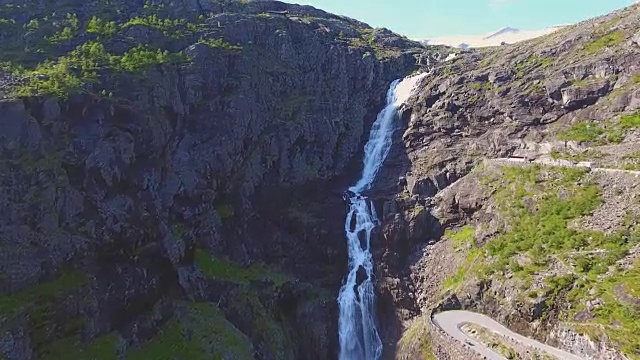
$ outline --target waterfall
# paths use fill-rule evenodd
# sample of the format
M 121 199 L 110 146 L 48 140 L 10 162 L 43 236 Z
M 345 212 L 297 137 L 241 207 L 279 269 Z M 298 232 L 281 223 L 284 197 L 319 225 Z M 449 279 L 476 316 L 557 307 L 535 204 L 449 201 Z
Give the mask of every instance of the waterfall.
M 392 143 L 392 136 L 396 128 L 396 121 L 399 108 L 409 97 L 420 79 L 429 73 L 418 75 L 394 81 L 387 92 L 386 106 L 378 115 L 372 127 L 368 141 L 365 146 L 363 170 L 360 178 L 354 186 L 350 187 L 348 193 L 349 209 L 345 223 L 349 260 L 347 277 L 338 295 L 339 311 L 339 333 L 340 351 L 339 360 L 377 360 L 381 358 L 383 345 L 377 329 L 375 315 L 375 296 L 373 259 L 370 251 L 372 231 L 379 223 L 373 202 L 360 194 L 369 189 L 389 153 Z

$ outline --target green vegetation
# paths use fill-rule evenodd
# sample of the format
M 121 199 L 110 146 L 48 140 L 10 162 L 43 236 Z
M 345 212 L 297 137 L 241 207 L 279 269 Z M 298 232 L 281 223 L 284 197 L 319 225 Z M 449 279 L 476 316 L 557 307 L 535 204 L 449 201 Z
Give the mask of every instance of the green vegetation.
M 145 45 L 138 45 L 125 53 L 122 57 L 114 58 L 115 62 L 114 67 L 116 71 L 123 71 L 131 73 L 138 73 L 152 66 L 156 65 L 182 62 L 186 62 L 187 58 L 181 53 L 171 53 L 167 50 L 153 49 Z
M 456 272 L 443 283 L 443 290 L 449 290 L 456 291 L 457 289 L 467 277 L 467 275 L 471 269 L 474 265 L 474 261 L 477 260 L 480 252 L 476 250 L 468 254 L 463 262 L 459 267 Z
M 120 28 L 115 21 L 110 21 L 101 19 L 95 16 L 93 16 L 87 24 L 87 33 L 109 37 L 117 33 L 120 29 Z
M 602 35 L 606 34 L 611 31 L 611 29 L 615 27 L 622 19 L 619 15 L 615 15 L 611 20 L 603 22 L 602 24 L 598 25 L 594 31 L 594 34 L 598 34 Z
M 144 8 L 146 13 L 120 23 L 116 20 L 122 14 L 118 10 L 107 7 L 90 18 L 81 20 L 75 13 L 66 13 L 58 9 L 45 16 L 37 17 L 33 16 L 23 24 L 19 24 L 10 17 L 24 12 L 20 6 L 0 7 L 0 30 L 2 37 L 0 44 L 0 66 L 2 70 L 14 73 L 26 79 L 26 82 L 11 88 L 9 96 L 20 96 L 50 95 L 64 99 L 72 93 L 85 91 L 106 96 L 116 94 L 123 83 L 128 82 L 120 75 L 137 75 L 154 65 L 184 62 L 188 60 L 181 52 L 173 53 L 165 49 L 174 44 L 174 40 L 189 37 L 195 41 L 200 35 L 204 18 L 201 14 L 195 22 L 184 19 L 171 18 L 162 4 L 158 5 L 147 3 Z M 139 45 L 117 55 L 111 53 L 114 42 L 114 36 L 123 29 L 136 25 L 141 25 L 160 30 L 165 38 L 151 45 Z M 241 48 L 218 39 L 201 40 L 210 46 L 234 50 Z
M 236 359 L 240 360 L 253 359 L 253 346 L 248 338 L 226 319 L 219 309 L 208 303 L 196 303 L 180 302 L 178 308 L 177 315 L 162 326 L 157 334 L 149 341 L 136 348 L 126 348 L 126 360 L 139 360 L 156 359 L 160 360 L 193 359 Z M 116 333 L 111 333 L 96 339 L 84 345 L 78 336 L 65 337 L 44 347 L 38 359 L 47 360 L 67 359 L 74 360 L 114 360 L 118 359 L 120 337 Z
M 225 219 L 233 217 L 235 215 L 235 211 L 232 205 L 227 203 L 222 203 L 224 204 L 219 204 L 215 206 L 215 209 L 221 219 Z
M 480 90 L 491 91 L 492 88 L 493 90 L 493 84 L 492 86 L 490 82 L 477 82 L 477 81 L 471 84 L 471 88 L 474 90 Z
M 508 88 L 505 86 L 499 86 L 496 88 L 496 92 L 499 93 L 500 93 L 506 90 Z
M 172 226 L 171 230 L 172 236 L 176 239 L 182 239 L 185 235 L 187 232 L 187 231 L 183 224 L 176 224 Z
M 488 52 L 484 52 L 485 56 L 478 66 L 481 68 L 487 68 L 491 66 L 495 61 L 495 56 L 490 56 Z
M 85 276 L 79 272 L 72 271 L 64 273 L 55 280 L 36 285 L 21 292 L 14 294 L 0 297 L 0 316 L 9 316 L 23 309 L 31 312 L 42 311 L 46 311 L 51 304 L 58 296 L 62 296 L 73 290 L 81 287 L 85 284 L 86 280 Z
M 222 39 L 212 39 L 210 38 L 206 39 L 202 39 L 202 38 L 197 42 L 199 43 L 207 45 L 213 48 L 220 48 L 233 51 L 237 51 L 242 49 L 242 47 L 237 45 L 233 45 L 227 42 Z
M 96 41 L 89 41 L 78 47 L 67 55 L 61 57 L 56 61 L 45 61 L 32 70 L 25 71 L 21 74 L 28 76 L 29 81 L 15 89 L 15 96 L 29 96 L 49 94 L 59 98 L 65 98 L 74 92 L 82 91 L 88 84 L 99 82 L 100 74 L 107 70 L 116 73 L 125 73 L 138 74 L 151 66 L 170 63 L 184 62 L 187 58 L 181 53 L 171 53 L 157 49 L 153 50 L 147 46 L 140 45 L 128 51 L 120 57 L 107 53 L 103 45 Z
M 444 68 L 443 75 L 449 77 L 449 76 L 453 76 L 455 73 L 454 69 L 453 71 L 453 66 L 449 65 L 451 64 L 446 64 Z
M 31 32 L 38 30 L 40 27 L 40 23 L 38 19 L 31 19 L 25 26 L 25 28 L 29 31 L 33 31 Z
M 58 22 L 54 22 L 53 24 L 55 28 L 59 28 L 60 30 L 51 36 L 46 38 L 49 42 L 53 43 L 57 43 L 65 41 L 69 41 L 78 35 L 79 25 L 79 21 L 76 14 L 67 13 L 65 20 Z
M 434 354 L 433 347 L 430 340 L 429 335 L 426 331 L 424 321 L 428 321 L 418 317 L 412 324 L 403 334 L 399 342 L 400 348 L 397 354 L 404 354 L 403 348 L 413 349 L 416 345 L 422 357 L 422 360 L 437 360 Z
M 539 68 L 546 68 L 552 65 L 555 60 L 551 57 L 539 57 L 535 55 L 531 55 L 524 61 L 516 64 L 516 75 L 515 77 L 519 79 L 524 78 L 527 73 L 534 69 Z
M 621 142 L 628 131 L 640 128 L 640 112 L 630 115 L 622 116 L 618 122 L 614 122 L 609 120 L 603 123 L 589 122 L 582 122 L 574 124 L 564 131 L 560 132 L 557 137 L 561 140 L 567 140 L 581 142 L 588 142 L 597 145 L 615 144 Z
M 468 246 L 471 247 L 474 245 L 474 241 L 475 229 L 468 225 L 466 225 L 454 231 L 450 230 L 447 230 L 444 237 L 454 242 L 454 246 L 456 250 L 464 249 Z
M 204 250 L 197 249 L 195 253 L 195 262 L 205 275 L 218 280 L 241 284 L 248 285 L 253 281 L 261 281 L 270 282 L 279 287 L 291 279 L 286 275 L 272 271 L 262 265 L 256 265 L 246 268 L 240 267 L 227 260 L 215 258 L 210 255 Z
M 118 359 L 117 354 L 117 348 L 119 340 L 119 336 L 113 333 L 101 337 L 85 345 L 80 341 L 78 336 L 65 337 L 45 346 L 41 352 L 39 359 L 44 360 L 56 360 L 63 359 L 78 360 L 82 359 L 101 360 L 114 360 Z
M 122 28 L 126 28 L 131 26 L 140 25 L 151 27 L 160 30 L 165 36 L 173 38 L 181 38 L 199 31 L 201 25 L 188 22 L 186 19 L 180 19 L 162 18 L 154 14 L 143 17 L 137 17 L 130 20 L 122 25 Z
M 559 159 L 572 161 L 577 162 L 588 161 L 600 159 L 605 155 L 599 151 L 591 149 L 590 149 L 576 153 L 571 153 L 566 151 L 560 152 L 556 150 L 551 151 L 550 156 L 554 159 Z
M 267 310 L 260 300 L 257 292 L 247 287 L 243 287 L 229 295 L 234 299 L 229 301 L 232 311 L 251 314 L 251 327 L 254 337 L 268 348 L 274 359 L 286 359 L 293 358 L 293 346 L 290 338 L 287 332 L 280 322 L 275 320 L 279 315 Z
M 510 270 L 521 276 L 528 276 L 545 268 L 552 259 L 551 255 L 600 245 L 606 241 L 601 233 L 589 231 L 580 231 L 569 228 L 568 224 L 571 220 L 588 214 L 601 204 L 597 186 L 589 183 L 578 186 L 574 185 L 585 175 L 584 170 L 564 168 L 543 171 L 540 167 L 515 168 L 503 168 L 502 180 L 490 185 L 498 191 L 495 196 L 499 207 L 511 221 L 508 232 L 500 235 L 485 246 L 488 255 L 495 259 L 488 270 L 488 274 Z M 516 254 L 525 254 L 532 261 L 523 267 L 513 259 Z M 535 198 L 535 211 L 527 203 Z M 545 180 L 543 185 L 539 180 L 543 174 Z M 557 195 L 561 190 L 563 194 L 562 199 Z
M 207 303 L 182 303 L 180 312 L 185 314 L 181 317 L 170 320 L 151 341 L 136 349 L 130 349 L 127 353 L 127 360 L 139 360 L 156 359 L 161 360 L 190 359 L 225 359 L 230 358 L 242 360 L 247 359 L 253 359 L 253 347 L 248 338 L 226 320 L 224 316 L 217 308 Z
M 540 291 L 529 291 L 524 293 L 531 298 L 538 298 L 540 294 L 544 294 L 547 305 L 557 304 L 560 297 L 575 306 L 560 316 L 567 321 L 572 321 L 572 317 L 580 311 L 585 311 L 586 300 L 600 298 L 605 303 L 594 311 L 595 318 L 581 324 L 580 330 L 586 329 L 591 337 L 605 336 L 628 355 L 640 356 L 635 352 L 640 346 L 640 325 L 637 321 L 640 311 L 633 302 L 625 301 L 619 294 L 621 288 L 629 295 L 636 298 L 640 292 L 640 263 L 629 269 L 617 265 L 640 241 L 640 227 L 636 218 L 628 216 L 618 231 L 610 234 L 569 225 L 576 220 L 593 212 L 602 203 L 598 187 L 589 180 L 589 175 L 581 169 L 528 166 L 523 167 L 502 167 L 500 173 L 490 173 L 483 180 L 483 186 L 490 188 L 494 193 L 492 200 L 506 223 L 504 229 L 482 248 L 472 249 L 456 274 L 444 284 L 445 288 L 454 289 L 472 274 L 480 279 L 498 279 L 510 273 L 527 285 L 532 282 L 533 275 L 540 275 L 544 277 L 545 288 Z M 455 233 L 448 233 L 446 237 L 464 239 L 469 238 L 470 229 L 462 229 Z M 563 272 L 548 272 L 552 269 L 564 269 Z M 610 326 L 616 322 L 620 326 Z
M 23 312 L 28 315 L 28 324 L 30 332 L 30 341 L 37 355 L 42 355 L 43 346 L 61 334 L 78 333 L 86 320 L 79 315 L 71 316 L 65 312 L 65 304 L 71 304 L 80 300 L 81 288 L 86 284 L 86 278 L 82 273 L 74 271 L 68 271 L 61 274 L 57 279 L 39 284 L 15 294 L 0 297 L 0 319 L 10 319 Z M 52 333 L 52 329 L 57 330 Z
M 461 328 L 461 330 L 471 337 L 476 339 L 486 346 L 503 355 L 505 358 L 514 360 L 523 359 L 516 350 L 512 347 L 513 341 L 482 326 L 473 324 L 464 324 Z M 539 350 L 531 348 L 526 350 L 529 355 L 527 358 L 544 360 L 542 359 L 557 360 L 557 358 Z M 520 344 L 521 347 L 526 348 L 526 345 Z
M 527 82 L 524 89 L 523 94 L 541 94 L 545 92 L 545 90 L 541 82 L 541 81 L 536 80 L 536 81 Z
M 571 86 L 576 87 L 581 87 L 595 83 L 599 82 L 600 80 L 601 79 L 588 78 L 586 79 L 579 80 L 573 81 L 571 82 Z
M 371 50 L 375 55 L 377 59 L 381 60 L 386 59 L 392 57 L 398 53 L 398 51 L 393 49 L 387 49 L 379 47 L 375 42 L 375 29 L 362 28 L 359 29 L 360 37 L 346 39 L 351 47 L 359 48 L 363 48 Z
M 640 264 L 636 263 L 631 269 L 617 269 L 603 280 L 591 278 L 581 279 L 568 294 L 568 300 L 577 305 L 575 309 L 571 311 L 571 316 L 580 311 L 584 311 L 586 300 L 592 298 L 600 298 L 604 304 L 594 310 L 595 318 L 584 324 L 580 327 L 591 337 L 595 339 L 605 336 L 624 353 L 634 359 L 640 358 L 640 323 L 638 319 L 640 315 L 640 310 L 636 304 L 627 302 L 620 298 L 617 294 L 622 291 L 640 301 L 638 290 L 638 284 L 640 284 Z M 589 295 L 590 290 L 595 295 Z
M 518 360 L 522 359 L 516 351 L 511 347 L 507 346 L 500 342 L 501 343 L 495 343 L 490 346 L 492 348 L 497 348 L 500 354 L 502 354 L 506 359 L 513 360 Z
M 624 161 L 624 163 L 623 167 L 625 170 L 640 171 L 640 152 L 636 152 L 636 153 L 626 155 L 622 158 Z
M 12 19 L 0 18 L 0 29 L 8 27 L 12 27 L 16 24 L 15 20 Z
M 619 123 L 617 125 L 621 131 L 628 131 L 634 129 L 640 128 L 640 112 L 638 112 L 632 115 L 630 115 L 622 116 Z
M 600 51 L 605 48 L 612 47 L 620 44 L 626 39 L 626 34 L 621 30 L 617 30 L 617 31 L 607 34 L 590 43 L 585 46 L 584 51 L 588 53 L 594 53 Z
M 605 134 L 605 130 L 598 123 L 592 122 L 581 122 L 573 125 L 568 129 L 558 135 L 559 139 L 564 140 L 568 140 L 582 142 L 594 142 L 600 138 L 601 136 Z
M 364 28 L 359 30 L 362 39 L 370 46 L 374 46 L 374 29 L 373 29 Z
M 480 255 L 480 251 L 476 246 L 474 239 L 475 231 L 473 227 L 467 225 L 455 231 L 447 231 L 445 234 L 445 238 L 450 239 L 453 243 L 456 250 L 465 250 L 469 249 L 465 259 L 456 272 L 444 282 L 443 286 L 444 290 L 454 290 L 462 283 L 470 269 L 473 268 L 475 262 Z
M 220 259 L 210 256 L 206 251 L 199 249 L 195 253 L 195 263 L 207 277 L 221 281 L 238 284 L 239 286 L 224 295 L 232 309 L 229 311 L 245 314 L 250 314 L 252 334 L 253 338 L 257 338 L 260 342 L 268 347 L 275 358 L 288 358 L 293 357 L 290 353 L 292 348 L 287 333 L 280 323 L 276 320 L 279 315 L 267 310 L 260 300 L 258 291 L 252 286 L 256 282 L 269 283 L 273 292 L 276 287 L 280 287 L 292 279 L 286 275 L 275 272 L 260 264 L 244 268 L 238 266 L 227 260 Z

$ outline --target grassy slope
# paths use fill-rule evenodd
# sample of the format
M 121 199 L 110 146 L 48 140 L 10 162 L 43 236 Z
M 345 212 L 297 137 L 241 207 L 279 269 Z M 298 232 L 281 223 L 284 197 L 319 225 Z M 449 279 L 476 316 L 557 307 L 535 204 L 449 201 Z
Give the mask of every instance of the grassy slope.
M 56 326 L 54 319 L 62 314 L 59 309 L 81 299 L 86 283 L 85 275 L 74 271 L 62 274 L 56 279 L 32 287 L 16 294 L 0 297 L 0 318 L 9 319 L 27 313 L 32 330 L 31 339 L 39 359 L 116 359 L 119 353 L 124 353 L 127 359 L 235 359 L 253 359 L 255 349 L 250 339 L 225 318 L 224 314 L 213 304 L 181 301 L 176 304 L 176 315 L 160 328 L 158 334 L 148 342 L 139 347 L 127 347 L 116 331 L 86 342 L 82 341 L 79 334 L 87 320 L 84 316 L 78 315 L 64 323 L 62 329 Z M 275 353 L 285 353 L 287 336 L 283 328 L 265 309 L 258 298 L 258 293 L 251 288 L 251 281 L 262 281 L 280 286 L 290 278 L 261 266 L 241 268 L 228 261 L 210 257 L 205 251 L 197 250 L 196 263 L 207 277 L 218 281 L 236 284 L 242 287 L 236 302 L 245 311 L 251 312 L 264 342 L 272 346 Z M 51 334 L 52 326 L 56 327 L 56 332 Z
M 199 42 L 209 46 L 236 52 L 240 47 L 227 43 L 221 39 L 208 37 L 204 28 L 205 19 L 201 15 L 196 21 L 178 18 L 162 6 L 145 6 L 141 15 L 124 19 L 121 14 L 106 5 L 103 11 L 88 19 L 80 18 L 71 8 L 68 13 L 52 10 L 50 15 L 32 17 L 28 23 L 20 23 L 15 20 L 21 12 L 29 10 L 5 6 L 0 9 L 0 32 L 2 40 L 0 44 L 0 69 L 26 80 L 11 88 L 10 96 L 52 95 L 63 99 L 75 92 L 85 91 L 111 98 L 119 89 L 119 84 L 129 78 L 143 78 L 147 69 L 163 64 L 185 63 L 190 60 L 180 51 L 169 51 L 178 44 L 191 44 Z M 162 33 L 162 38 L 151 44 L 130 45 L 128 50 L 119 55 L 107 49 L 123 45 L 125 39 L 120 35 L 135 26 L 148 28 L 151 33 Z
M 620 284 L 629 294 L 639 299 L 637 286 L 640 269 L 638 262 L 629 268 L 618 264 L 640 240 L 640 230 L 637 216 L 629 214 L 624 226 L 615 233 L 608 235 L 598 231 L 580 229 L 571 225 L 573 221 L 593 212 L 602 202 L 598 188 L 581 169 L 526 167 L 502 167 L 499 172 L 487 171 L 480 174 L 484 179 L 482 186 L 496 190 L 491 200 L 507 224 L 497 235 L 483 246 L 467 246 L 467 262 L 443 285 L 454 290 L 469 279 L 500 281 L 512 276 L 518 279 L 521 288 L 516 291 L 522 301 L 541 297 L 546 299 L 547 309 L 561 307 L 560 319 L 569 323 L 577 323 L 574 316 L 585 309 L 586 301 L 598 298 L 603 300 L 603 305 L 593 310 L 591 319 L 577 324 L 577 329 L 595 339 L 608 338 L 616 348 L 633 358 L 640 356 L 636 349 L 640 348 L 639 308 L 621 300 L 614 290 Z M 470 226 L 448 236 L 451 240 L 473 243 Z M 570 309 L 563 307 L 561 299 L 577 306 Z M 542 287 L 535 285 L 535 279 L 545 279 Z

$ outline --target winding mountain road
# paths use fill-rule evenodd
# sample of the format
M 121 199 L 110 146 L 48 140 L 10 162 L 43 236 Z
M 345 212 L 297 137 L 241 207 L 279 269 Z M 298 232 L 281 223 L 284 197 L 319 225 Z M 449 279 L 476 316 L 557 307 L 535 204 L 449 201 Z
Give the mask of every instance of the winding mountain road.
M 490 162 L 497 163 L 507 163 L 530 164 L 536 164 L 554 166 L 578 168 L 585 168 L 593 172 L 602 172 L 615 173 L 630 174 L 640 176 L 640 171 L 634 170 L 629 170 L 613 168 L 604 168 L 594 167 L 588 162 L 573 162 L 568 160 L 540 158 L 530 162 L 528 162 L 524 159 L 518 158 L 496 158 L 494 159 L 486 159 Z
M 564 360 L 583 360 L 585 359 L 572 354 L 518 334 L 514 332 L 487 316 L 473 312 L 459 311 L 448 311 L 436 314 L 432 318 L 434 324 L 455 339 L 468 345 L 472 350 L 490 360 L 506 360 L 505 357 L 495 352 L 478 341 L 465 334 L 460 328 L 465 324 L 475 324 L 484 327 L 501 335 L 509 337 L 527 346 L 540 350 Z
M 471 349 L 488 360 L 507 360 L 505 357 L 464 333 L 460 328 L 466 324 L 473 324 L 478 325 L 530 347 L 547 353 L 563 360 L 584 360 L 583 358 L 559 349 L 550 346 L 519 334 L 515 333 L 496 321 L 487 316 L 473 312 L 457 310 L 459 311 L 447 311 L 433 315 L 432 322 L 438 327 L 450 336 L 455 339 L 466 345 Z M 585 162 L 578 163 L 565 160 L 545 159 L 537 159 L 531 162 L 527 161 L 522 158 L 497 158 L 485 160 L 492 163 L 518 163 L 523 165 L 532 163 L 537 164 L 555 166 L 585 168 L 593 172 L 603 172 L 628 174 L 640 176 L 640 171 L 609 168 L 600 168 L 591 166 L 591 163 Z

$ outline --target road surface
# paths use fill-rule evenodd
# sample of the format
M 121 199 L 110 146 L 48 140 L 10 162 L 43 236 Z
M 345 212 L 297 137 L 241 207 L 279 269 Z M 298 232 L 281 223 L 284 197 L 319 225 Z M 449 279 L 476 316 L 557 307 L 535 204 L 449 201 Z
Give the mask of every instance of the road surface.
M 474 351 L 489 360 L 506 360 L 505 357 L 487 347 L 478 341 L 466 335 L 460 328 L 462 326 L 467 323 L 475 324 L 484 327 L 497 333 L 511 338 L 527 346 L 540 350 L 564 360 L 585 360 L 580 357 L 529 338 L 525 337 L 510 330 L 494 320 L 484 315 L 466 311 L 447 311 L 433 315 L 433 320 L 434 324 L 455 339 L 466 345 Z M 580 167 L 587 168 L 591 171 L 596 172 L 625 173 L 640 176 L 640 171 L 605 168 L 600 168 L 588 166 L 584 163 L 577 164 L 566 160 L 542 159 L 536 159 L 533 163 L 545 165 L 568 167 Z M 511 158 L 498 158 L 496 159 L 486 159 L 491 162 L 500 163 L 511 162 L 524 164 L 529 163 L 525 159 Z
M 490 349 L 478 341 L 466 335 L 460 328 L 466 323 L 475 324 L 484 327 L 497 333 L 511 338 L 527 346 L 540 350 L 564 360 L 583 360 L 585 359 L 572 354 L 518 334 L 512 331 L 490 318 L 484 315 L 472 312 L 464 311 L 447 311 L 433 315 L 433 320 L 434 324 L 458 341 L 465 343 L 474 351 L 489 360 L 505 360 L 506 358 Z

